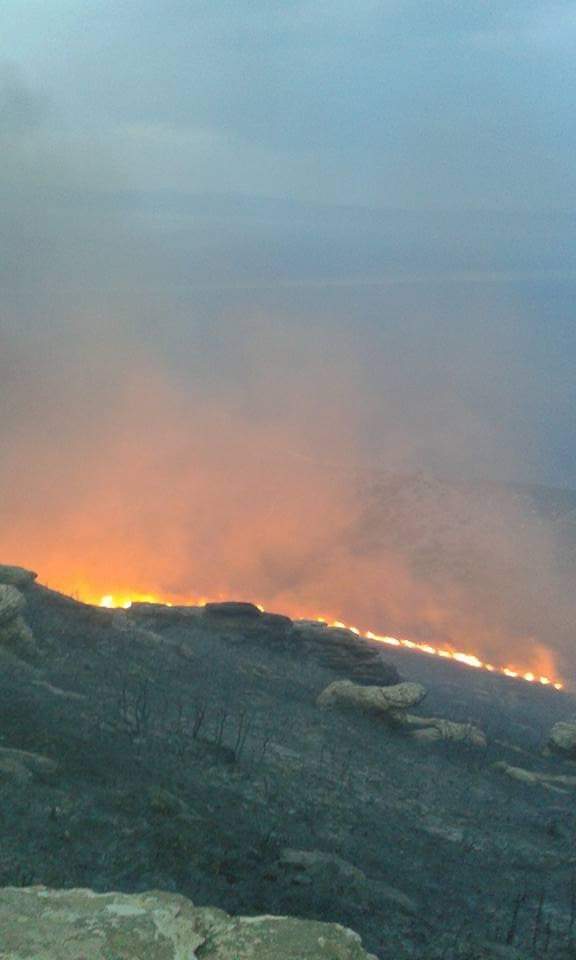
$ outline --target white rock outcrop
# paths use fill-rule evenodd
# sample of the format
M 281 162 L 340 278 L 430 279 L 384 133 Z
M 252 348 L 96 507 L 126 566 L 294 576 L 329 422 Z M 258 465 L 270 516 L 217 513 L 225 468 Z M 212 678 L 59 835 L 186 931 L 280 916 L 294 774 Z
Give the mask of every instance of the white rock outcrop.
M 348 680 L 334 681 L 320 693 L 317 699 L 318 707 L 333 707 L 344 706 L 350 708 L 357 708 L 362 711 L 383 718 L 389 726 L 398 729 L 410 739 L 423 742 L 446 741 L 456 742 L 480 748 L 486 747 L 487 739 L 483 730 L 471 723 L 463 723 L 436 717 L 422 717 L 408 713 L 408 709 L 416 706 L 426 697 L 426 689 L 420 684 L 412 682 L 404 682 L 391 686 L 363 686 Z
M 549 749 L 569 759 L 576 759 L 576 722 L 560 721 L 553 725 L 549 734 L 548 745 Z
M 442 718 L 406 715 L 403 720 L 412 739 L 423 742 L 445 741 L 462 743 L 481 748 L 485 748 L 487 744 L 487 739 L 483 730 L 474 724 L 453 721 Z
M 426 695 L 426 689 L 419 683 L 405 682 L 391 686 L 364 686 L 356 684 L 348 680 L 335 681 L 323 690 L 317 699 L 317 704 L 322 707 L 348 705 L 373 714 L 387 714 L 394 720 L 396 711 L 403 711 L 420 703 Z
M 41 886 L 24 888 L 0 888 L 0 954 L 3 960 L 34 960 L 79 960 L 83 957 L 93 960 L 110 960 L 117 957 L 123 960 L 142 960 L 147 957 L 157 960 L 212 960 L 327 960 L 332 957 L 342 960 L 378 960 L 362 948 L 360 936 L 339 924 L 272 916 L 233 917 L 216 908 L 195 906 L 183 896 L 161 891 L 127 894 L 113 892 L 96 894 L 90 889 L 51 890 Z

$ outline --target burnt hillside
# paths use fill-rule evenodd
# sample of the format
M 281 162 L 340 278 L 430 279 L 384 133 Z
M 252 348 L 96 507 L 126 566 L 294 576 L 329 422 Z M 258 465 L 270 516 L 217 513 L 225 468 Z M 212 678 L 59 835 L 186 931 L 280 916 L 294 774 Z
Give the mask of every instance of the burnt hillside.
M 0 885 L 79 887 L 130 892 L 156 888 L 183 893 L 195 903 L 217 905 L 233 913 L 276 913 L 338 921 L 359 931 L 367 948 L 381 958 L 570 957 L 576 921 L 576 822 L 570 781 L 521 782 L 506 774 L 502 764 L 552 777 L 576 775 L 571 762 L 542 752 L 552 723 L 570 718 L 576 707 L 571 696 L 403 651 L 385 651 L 342 630 L 329 630 L 262 613 L 248 605 L 209 609 L 136 605 L 129 611 L 111 611 L 84 605 L 29 581 L 19 585 L 26 645 L 6 633 L 1 649 L 0 700 L 2 745 L 0 752 L 2 847 Z M 399 724 L 356 709 L 320 709 L 316 698 L 329 684 L 345 678 L 362 688 L 396 686 L 403 680 L 423 684 L 428 695 L 414 713 L 476 726 L 486 734 L 486 747 L 440 739 L 430 742 L 416 740 Z

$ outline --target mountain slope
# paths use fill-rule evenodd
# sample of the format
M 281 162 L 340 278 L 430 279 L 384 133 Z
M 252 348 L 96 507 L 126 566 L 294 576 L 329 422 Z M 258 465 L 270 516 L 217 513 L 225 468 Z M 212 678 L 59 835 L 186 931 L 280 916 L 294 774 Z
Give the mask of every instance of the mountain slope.
M 363 658 L 358 639 L 344 631 L 323 631 L 238 609 L 226 612 L 139 606 L 128 612 L 93 609 L 33 583 L 21 590 L 27 601 L 23 615 L 35 638 L 36 653 L 23 655 L 2 647 L 0 772 L 3 833 L 0 884 L 81 887 L 129 892 L 163 888 L 236 914 L 274 913 L 341 922 L 359 932 L 367 949 L 384 959 L 466 956 L 468 940 L 522 946 L 528 956 L 561 956 L 575 918 L 570 892 L 575 862 L 573 796 L 569 791 L 516 782 L 492 766 L 498 761 L 554 774 L 570 772 L 565 761 L 540 755 L 550 724 L 575 710 L 571 697 L 401 651 L 390 654 L 365 646 L 364 678 L 384 685 L 402 677 L 423 682 L 429 688 L 424 712 L 481 725 L 490 739 L 485 751 L 448 743 L 417 744 L 372 716 L 318 708 L 316 697 L 330 682 L 357 673 Z

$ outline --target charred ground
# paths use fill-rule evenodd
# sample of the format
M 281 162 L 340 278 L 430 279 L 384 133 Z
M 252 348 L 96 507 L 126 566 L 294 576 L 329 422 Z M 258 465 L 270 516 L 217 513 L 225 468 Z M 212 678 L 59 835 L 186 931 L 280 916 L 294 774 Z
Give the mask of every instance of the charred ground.
M 571 792 L 511 781 L 492 765 L 501 760 L 532 770 L 571 773 L 570 763 L 541 755 L 550 725 L 575 710 L 572 697 L 405 652 L 383 654 L 345 632 L 322 633 L 296 629 L 284 618 L 250 616 L 238 609 L 227 614 L 138 607 L 129 612 L 106 611 L 76 602 L 35 584 L 26 588 L 25 618 L 37 640 L 38 656 L 25 660 L 3 649 L 0 686 L 2 748 L 35 752 L 56 762 L 57 770 L 40 770 L 24 780 L 8 768 L 2 772 L 0 883 L 131 891 L 159 888 L 181 892 L 196 903 L 218 905 L 233 913 L 280 913 L 338 921 L 359 931 L 367 948 L 385 959 L 493 956 L 576 957 L 576 823 Z M 415 744 L 369 716 L 318 709 L 316 697 L 332 680 L 348 676 L 361 683 L 390 684 L 401 676 L 427 685 L 426 712 L 481 725 L 489 737 L 486 751 L 449 743 Z

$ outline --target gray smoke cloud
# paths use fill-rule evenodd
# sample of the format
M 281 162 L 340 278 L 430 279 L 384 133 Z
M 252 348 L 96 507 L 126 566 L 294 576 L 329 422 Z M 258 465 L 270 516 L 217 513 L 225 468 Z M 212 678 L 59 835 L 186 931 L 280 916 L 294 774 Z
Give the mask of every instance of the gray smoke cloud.
M 0 68 L 0 282 L 0 429 L 2 434 L 0 544 L 7 561 L 38 566 L 45 581 L 92 596 L 118 590 L 187 596 L 240 595 L 293 611 L 326 612 L 371 628 L 417 633 L 530 667 L 542 645 L 555 649 L 565 670 L 572 668 L 571 613 L 556 533 L 508 483 L 568 485 L 574 481 L 572 365 L 576 347 L 570 308 L 575 279 L 569 185 L 558 186 L 570 149 L 556 146 L 556 127 L 543 128 L 538 107 L 521 129 L 517 109 L 529 102 L 533 82 L 511 50 L 554 66 L 563 56 L 564 7 L 545 20 L 539 4 L 508 4 L 500 20 L 479 5 L 466 17 L 447 4 L 432 24 L 423 4 L 363 5 L 352 20 L 344 7 L 291 3 L 273 20 L 262 5 L 142 5 L 76 4 L 53 3 L 5 8 L 13 59 Z M 555 170 L 538 177 L 539 157 L 553 150 Z M 504 124 L 498 153 L 489 137 Z M 440 68 L 450 50 L 458 60 Z

